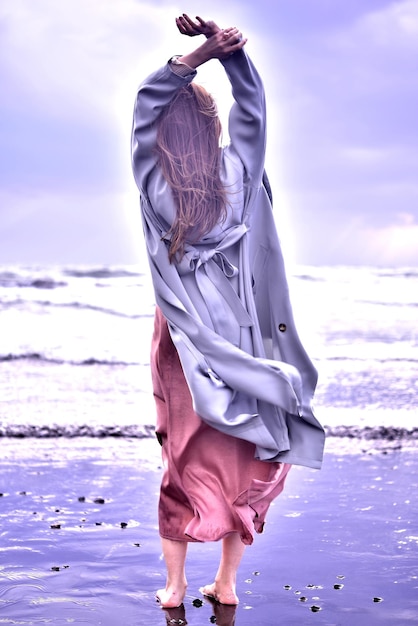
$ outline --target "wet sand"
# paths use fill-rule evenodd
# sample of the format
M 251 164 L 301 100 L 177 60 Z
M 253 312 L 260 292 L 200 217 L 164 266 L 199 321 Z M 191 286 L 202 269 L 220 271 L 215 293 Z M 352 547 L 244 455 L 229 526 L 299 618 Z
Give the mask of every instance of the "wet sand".
M 0 439 L 0 624 L 62 624 L 118 626 L 136 626 L 173 624 L 239 626 L 368 625 L 395 625 L 418 624 L 418 449 L 381 442 L 378 450 L 373 442 L 330 438 L 322 471 L 293 467 L 285 491 L 270 509 L 264 534 L 247 550 L 239 573 L 238 590 L 241 602 L 237 609 L 215 606 L 200 597 L 199 586 L 210 581 L 217 566 L 220 544 L 190 545 L 188 561 L 189 587 L 183 611 L 163 611 L 154 601 L 154 591 L 164 584 L 164 566 L 161 559 L 156 518 L 160 474 L 159 447 L 152 439 L 84 438 L 64 439 Z

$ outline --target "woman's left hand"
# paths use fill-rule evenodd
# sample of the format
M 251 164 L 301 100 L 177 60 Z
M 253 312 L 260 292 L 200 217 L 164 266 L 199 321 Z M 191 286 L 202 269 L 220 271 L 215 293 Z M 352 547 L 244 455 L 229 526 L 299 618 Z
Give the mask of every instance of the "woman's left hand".
M 208 38 L 212 36 L 221 30 L 215 23 L 214 21 L 205 21 L 200 17 L 196 15 L 196 22 L 191 19 L 187 14 L 184 14 L 176 19 L 176 24 L 181 34 L 189 36 L 195 36 L 203 34 Z

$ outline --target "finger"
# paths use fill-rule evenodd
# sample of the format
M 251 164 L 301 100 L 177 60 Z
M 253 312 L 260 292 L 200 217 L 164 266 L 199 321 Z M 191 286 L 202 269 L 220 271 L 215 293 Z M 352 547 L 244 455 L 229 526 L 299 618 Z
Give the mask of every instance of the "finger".
M 232 54 L 237 51 L 242 49 L 245 45 L 247 43 L 248 39 L 244 39 L 242 38 L 237 42 L 231 45 L 230 49 L 230 53 Z
M 199 22 L 202 27 L 205 27 L 206 25 L 206 21 L 201 18 L 200 16 L 196 16 L 196 20 Z
M 243 38 L 242 33 L 238 31 L 236 33 L 235 32 L 231 38 L 231 43 L 235 44 L 240 42 Z
M 180 18 L 176 18 L 176 23 L 177 27 L 181 34 L 185 34 L 186 35 L 188 34 L 187 31 L 180 20 Z
M 187 20 L 185 15 L 181 15 L 178 19 L 184 28 L 188 28 L 194 24 L 190 24 L 190 18 L 188 19 Z
M 191 36 L 198 34 L 199 34 L 200 31 L 192 25 L 188 23 L 186 19 L 182 16 L 180 16 L 177 21 L 178 23 L 178 27 L 181 33 L 186 35 Z
M 230 27 L 226 29 L 223 29 L 223 39 L 226 40 L 230 39 L 232 37 L 236 36 L 239 32 L 237 28 L 235 27 Z
M 183 18 L 187 23 L 190 27 L 195 28 L 196 26 L 195 22 L 186 14 L 184 13 L 182 16 Z

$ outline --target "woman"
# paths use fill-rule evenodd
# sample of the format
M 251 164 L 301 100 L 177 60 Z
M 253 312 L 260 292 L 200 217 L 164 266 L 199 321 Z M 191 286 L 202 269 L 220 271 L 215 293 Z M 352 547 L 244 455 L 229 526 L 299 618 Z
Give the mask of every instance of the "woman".
M 291 463 L 320 468 L 325 433 L 310 410 L 317 374 L 299 341 L 294 325 L 279 242 L 276 233 L 264 169 L 266 130 L 264 91 L 260 77 L 244 50 L 247 41 L 235 27 L 223 29 L 198 17 L 194 21 L 184 14 L 175 21 L 181 33 L 190 36 L 204 34 L 207 41 L 190 53 L 173 59 L 142 82 L 136 98 L 132 138 L 133 173 L 140 191 L 144 230 L 157 304 L 152 344 L 151 367 L 157 410 L 157 436 L 162 446 L 164 468 L 159 507 L 159 526 L 167 572 L 167 586 L 156 594 L 163 608 L 181 605 L 186 591 L 185 561 L 188 541 L 222 541 L 222 555 L 215 582 L 202 588 L 202 593 L 224 604 L 237 604 L 236 573 L 246 544 L 252 544 L 254 531 L 261 532 L 270 502 L 282 491 Z M 211 59 L 219 59 L 231 83 L 234 101 L 229 120 L 230 146 L 220 149 L 220 124 L 213 98 L 194 82 L 197 67 Z

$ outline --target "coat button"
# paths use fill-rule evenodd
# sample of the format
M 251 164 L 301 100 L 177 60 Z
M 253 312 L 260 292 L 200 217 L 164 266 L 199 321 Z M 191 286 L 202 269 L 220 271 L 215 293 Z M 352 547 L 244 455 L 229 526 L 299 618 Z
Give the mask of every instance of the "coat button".
M 286 324 L 282 323 L 281 322 L 278 326 L 279 331 L 281 332 L 285 332 L 287 327 L 286 328 Z

